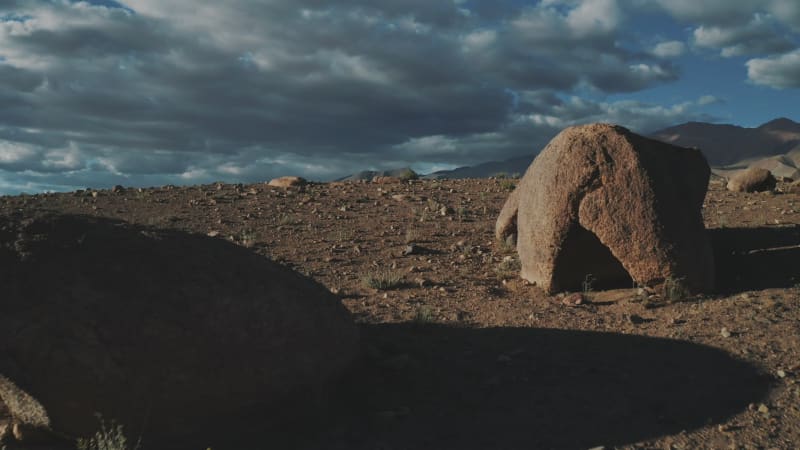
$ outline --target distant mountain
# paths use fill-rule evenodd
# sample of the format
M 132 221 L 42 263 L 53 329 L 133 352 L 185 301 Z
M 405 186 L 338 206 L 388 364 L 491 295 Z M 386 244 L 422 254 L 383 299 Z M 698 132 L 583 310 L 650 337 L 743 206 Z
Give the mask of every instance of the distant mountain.
M 507 160 L 498 162 L 496 161 L 482 163 L 475 166 L 467 166 L 458 168 L 451 170 L 444 170 L 425 175 L 421 178 L 433 179 L 446 178 L 452 179 L 465 178 L 483 178 L 501 174 L 510 175 L 523 175 L 533 160 L 535 155 L 531 155 L 512 158 Z
M 747 160 L 753 160 L 768 156 L 785 155 L 793 151 L 800 152 L 800 124 L 786 118 L 779 118 L 766 123 L 756 128 L 746 128 L 732 125 L 714 124 L 698 122 L 690 122 L 661 130 L 651 134 L 652 138 L 683 147 L 696 147 L 702 151 L 712 166 L 723 166 L 740 163 Z
M 798 178 L 800 166 L 800 124 L 788 118 L 778 118 L 755 128 L 746 128 L 733 125 L 690 122 L 660 130 L 649 135 L 651 138 L 683 147 L 694 147 L 700 149 L 708 160 L 710 165 L 718 168 L 717 173 L 723 175 L 752 166 L 767 168 L 776 175 Z M 524 173 L 540 149 L 531 149 L 531 154 L 500 161 L 491 161 L 472 166 L 440 171 L 420 176 L 427 179 L 450 178 L 484 178 L 499 174 L 511 175 Z M 341 180 L 370 179 L 375 176 L 384 175 L 394 176 L 410 169 L 399 169 L 392 171 L 364 171 Z

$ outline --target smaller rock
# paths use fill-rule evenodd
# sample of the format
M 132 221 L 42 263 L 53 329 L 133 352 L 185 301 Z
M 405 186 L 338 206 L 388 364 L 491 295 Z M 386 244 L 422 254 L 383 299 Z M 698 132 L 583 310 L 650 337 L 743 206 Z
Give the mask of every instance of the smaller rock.
M 562 300 L 562 304 L 566 306 L 572 307 L 576 307 L 582 305 L 585 301 L 585 297 L 580 293 L 573 293 L 565 296 Z
M 728 329 L 723 327 L 721 330 L 721 333 L 720 333 L 723 338 L 727 338 L 731 337 L 731 333 Z
M 770 171 L 765 169 L 752 167 L 733 176 L 728 182 L 727 187 L 728 191 L 741 192 L 759 192 L 772 191 L 775 187 L 777 181 Z
M 397 177 L 387 176 L 376 176 L 372 178 L 372 183 L 379 184 L 393 184 L 400 183 L 401 179 Z
M 777 372 L 777 376 L 780 378 L 785 378 L 787 374 L 786 373 L 784 370 L 778 370 Z
M 112 188 L 112 192 L 115 193 L 119 193 L 123 192 L 125 188 L 121 185 L 116 185 Z
M 769 407 L 764 404 L 759 404 L 757 411 L 763 414 L 768 414 L 770 410 Z
M 216 230 L 211 230 L 213 231 L 209 231 L 207 234 L 208 237 L 215 237 L 219 236 L 220 232 Z
M 420 250 L 418 246 L 414 244 L 410 244 L 404 247 L 403 254 L 405 256 L 419 254 Z
M 287 187 L 302 186 L 307 184 L 307 180 L 301 177 L 293 176 L 285 176 L 270 180 L 268 183 L 269 186 L 278 187 L 289 188 Z

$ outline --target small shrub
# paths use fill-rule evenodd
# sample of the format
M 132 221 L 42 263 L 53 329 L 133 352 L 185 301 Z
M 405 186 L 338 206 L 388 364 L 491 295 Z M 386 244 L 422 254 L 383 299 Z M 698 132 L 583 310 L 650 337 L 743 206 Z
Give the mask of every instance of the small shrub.
M 390 290 L 398 287 L 402 284 L 403 274 L 394 270 L 379 270 L 368 273 L 362 277 L 362 283 L 367 287 L 378 290 Z
M 582 291 L 585 295 L 586 294 L 593 292 L 593 286 L 595 281 L 596 281 L 595 277 L 591 274 L 587 274 L 584 279 L 582 283 Z
M 239 239 L 239 243 L 243 246 L 247 248 L 253 247 L 256 243 L 258 239 L 258 235 L 255 231 L 249 230 L 245 230 L 240 234 Z
M 516 188 L 517 182 L 511 179 L 502 179 L 499 186 L 505 190 L 512 191 Z
M 507 279 L 515 277 L 518 273 L 521 268 L 521 264 L 517 258 L 510 256 L 506 256 L 497 266 L 494 270 L 496 275 L 501 279 Z
M 419 178 L 418 174 L 414 171 L 410 168 L 403 170 L 398 176 L 399 180 L 406 181 L 415 180 Z
M 673 278 L 669 277 L 664 281 L 663 288 L 664 297 L 669 301 L 676 302 L 684 300 L 691 295 L 682 278 Z
M 414 318 L 414 322 L 420 324 L 424 324 L 433 322 L 434 318 L 433 316 L 433 312 L 431 308 L 427 306 L 419 306 L 416 311 Z
M 78 439 L 76 445 L 78 450 L 137 450 L 140 448 L 141 438 L 136 442 L 133 447 L 129 447 L 127 439 L 124 433 L 123 426 L 112 421 L 107 424 L 102 417 L 103 416 L 97 415 L 100 422 L 100 430 L 89 438 L 82 438 Z

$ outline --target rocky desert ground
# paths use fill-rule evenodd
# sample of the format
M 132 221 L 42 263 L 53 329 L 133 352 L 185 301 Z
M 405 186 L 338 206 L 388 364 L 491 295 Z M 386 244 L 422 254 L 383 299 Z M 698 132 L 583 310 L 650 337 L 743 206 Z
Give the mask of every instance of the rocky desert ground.
M 721 179 L 712 180 L 702 211 L 715 250 L 717 287 L 713 294 L 691 296 L 679 290 L 656 291 L 629 286 L 599 291 L 588 273 L 580 295 L 548 295 L 518 277 L 519 264 L 512 244 L 494 241 L 494 221 L 517 179 L 496 178 L 456 180 L 413 180 L 396 183 L 345 182 L 278 188 L 264 184 L 112 189 L 0 198 L 0 215 L 10 217 L 44 212 L 125 222 L 147 236 L 178 233 L 202 237 L 202 241 L 224 240 L 310 276 L 339 297 L 360 326 L 362 354 L 324 405 L 305 407 L 303 422 L 287 424 L 260 416 L 257 409 L 242 417 L 219 419 L 220 440 L 207 443 L 212 449 L 544 449 L 548 448 L 747 449 L 796 448 L 800 442 L 800 298 L 800 193 L 782 193 L 784 182 L 773 193 L 729 193 Z M 161 448 L 143 436 L 144 449 Z M 178 255 L 172 264 L 186 264 Z

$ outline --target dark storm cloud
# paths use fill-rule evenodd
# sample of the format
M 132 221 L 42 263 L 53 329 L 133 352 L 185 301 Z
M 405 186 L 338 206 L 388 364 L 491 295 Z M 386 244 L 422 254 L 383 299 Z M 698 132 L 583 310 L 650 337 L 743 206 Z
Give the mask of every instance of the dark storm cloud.
M 562 125 L 591 119 L 665 122 L 694 116 L 690 109 L 677 111 L 648 105 L 567 100 L 578 90 L 588 90 L 598 95 L 635 91 L 676 79 L 679 68 L 648 50 L 620 46 L 626 15 L 617 0 L 547 1 L 536 4 L 516 1 L 482 2 L 447 0 L 239 1 L 131 0 L 122 7 L 117 2 L 17 1 L 0 4 L 0 167 L 16 186 L 126 182 L 136 185 L 165 180 L 196 182 L 223 179 L 261 179 L 287 171 L 324 179 L 369 166 L 418 163 L 463 164 L 508 157 L 535 146 Z

